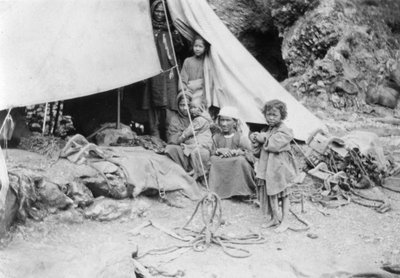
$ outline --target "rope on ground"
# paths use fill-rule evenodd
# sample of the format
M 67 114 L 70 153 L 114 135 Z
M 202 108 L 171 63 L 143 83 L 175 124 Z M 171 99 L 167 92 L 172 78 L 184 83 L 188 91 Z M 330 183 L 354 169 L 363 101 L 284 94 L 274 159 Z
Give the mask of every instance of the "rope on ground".
M 213 244 L 220 246 L 225 254 L 235 258 L 246 258 L 251 256 L 251 252 L 243 248 L 240 248 L 234 245 L 247 245 L 262 244 L 266 242 L 266 240 L 261 234 L 249 234 L 247 235 L 234 237 L 225 235 L 217 235 L 216 233 L 221 224 L 222 214 L 221 201 L 217 194 L 210 192 L 198 202 L 193 213 L 187 222 L 179 229 L 188 233 L 188 236 L 182 236 L 159 225 L 154 222 L 150 221 L 153 226 L 174 238 L 185 242 L 185 244 L 169 246 L 169 247 L 150 250 L 139 256 L 136 258 L 142 258 L 148 255 L 158 255 L 167 254 L 183 248 L 190 248 L 197 252 L 204 252 Z M 204 225 L 202 229 L 198 232 L 187 228 L 199 211 Z M 148 222 L 147 224 L 140 227 L 148 227 Z
M 301 217 L 297 214 L 291 209 L 288 210 L 295 216 L 295 217 L 298 221 L 305 225 L 305 227 L 301 228 L 295 228 L 291 226 L 287 229 L 297 232 L 305 231 L 310 229 L 311 225 L 308 221 Z

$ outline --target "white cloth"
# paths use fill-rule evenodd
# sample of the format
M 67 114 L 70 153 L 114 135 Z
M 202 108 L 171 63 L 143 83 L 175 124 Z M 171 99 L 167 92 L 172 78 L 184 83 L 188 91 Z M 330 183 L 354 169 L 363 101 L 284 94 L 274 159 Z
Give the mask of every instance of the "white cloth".
M 12 107 L 24 106 L 84 96 L 117 88 L 145 79 L 160 73 L 161 69 L 154 41 L 148 0 L 118 0 L 112 1 L 90 0 L 77 1 L 51 0 L 18 1 L 12 0 L 2 0 L 0 6 L 0 110 Z

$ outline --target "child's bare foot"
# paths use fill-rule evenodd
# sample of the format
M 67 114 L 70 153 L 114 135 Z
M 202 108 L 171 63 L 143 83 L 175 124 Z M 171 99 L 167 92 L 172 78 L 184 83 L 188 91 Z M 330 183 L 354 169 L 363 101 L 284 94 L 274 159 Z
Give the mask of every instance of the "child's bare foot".
M 279 233 L 286 232 L 284 231 L 288 230 L 289 226 L 288 222 L 284 220 L 275 230 L 275 232 Z
M 279 225 L 280 222 L 278 222 L 280 221 L 274 218 L 271 219 L 271 220 L 264 224 L 263 223 L 261 227 L 266 229 L 267 228 L 273 227 L 274 226 Z

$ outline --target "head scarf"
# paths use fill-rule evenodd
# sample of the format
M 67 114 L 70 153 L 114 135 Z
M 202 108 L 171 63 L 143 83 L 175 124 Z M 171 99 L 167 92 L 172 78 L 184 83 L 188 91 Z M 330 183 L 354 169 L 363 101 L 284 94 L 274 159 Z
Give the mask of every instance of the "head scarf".
M 166 30 L 168 29 L 167 24 L 167 17 L 165 17 L 165 20 L 161 21 L 156 21 L 154 17 L 154 12 L 156 8 L 159 4 L 163 7 L 163 1 L 161 0 L 156 0 L 151 4 L 150 11 L 151 9 L 152 23 L 154 29 L 159 29 Z M 167 16 L 166 14 L 165 16 Z
M 186 97 L 187 105 L 189 106 L 192 99 L 192 95 L 191 94 L 187 92 L 182 91 L 177 95 L 176 99 L 177 101 L 178 111 L 179 115 L 183 117 L 188 117 L 184 115 L 183 115 L 179 109 L 179 104 L 181 100 L 185 97 Z M 189 114 L 189 111 L 188 112 Z
M 239 120 L 239 113 L 237 109 L 237 108 L 230 106 L 225 106 L 220 109 L 219 116 L 223 116 L 232 118 L 236 120 Z
M 240 119 L 239 114 L 239 112 L 237 108 L 232 106 L 225 106 L 220 109 L 218 116 L 218 117 L 222 116 L 229 117 L 237 121 L 237 131 L 242 133 L 243 134 L 247 135 L 249 133 L 249 129 L 246 123 Z

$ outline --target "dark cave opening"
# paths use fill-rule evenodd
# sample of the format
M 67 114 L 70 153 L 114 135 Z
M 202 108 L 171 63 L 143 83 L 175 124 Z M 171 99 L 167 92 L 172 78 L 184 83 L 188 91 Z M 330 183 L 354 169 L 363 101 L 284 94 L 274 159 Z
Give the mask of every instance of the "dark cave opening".
M 262 32 L 255 30 L 250 30 L 245 33 L 241 35 L 239 39 L 258 61 L 262 64 L 265 69 L 267 69 L 272 76 L 279 81 L 282 81 L 288 77 L 288 73 L 286 65 L 282 57 L 281 47 L 282 43 L 282 38 L 279 38 L 278 31 L 274 29 L 267 32 Z

